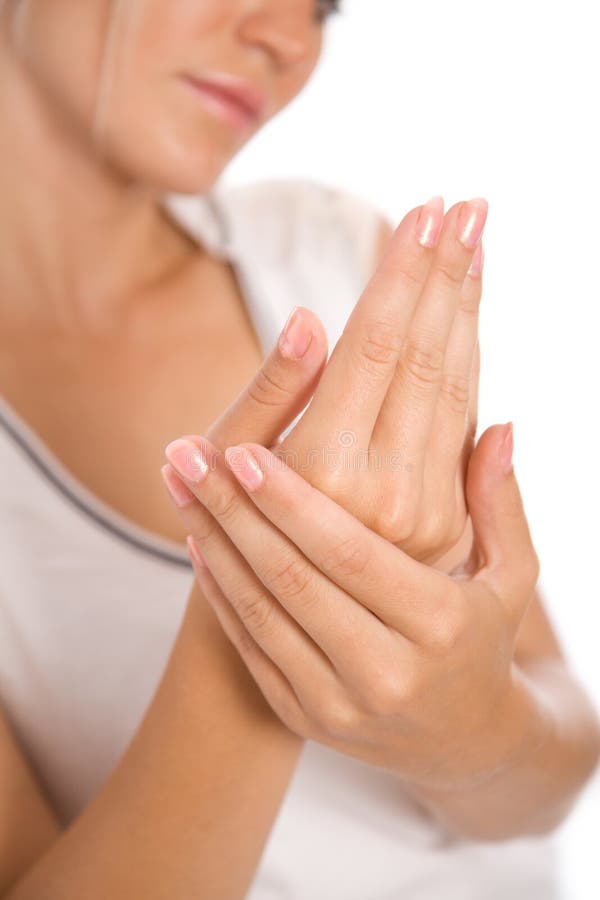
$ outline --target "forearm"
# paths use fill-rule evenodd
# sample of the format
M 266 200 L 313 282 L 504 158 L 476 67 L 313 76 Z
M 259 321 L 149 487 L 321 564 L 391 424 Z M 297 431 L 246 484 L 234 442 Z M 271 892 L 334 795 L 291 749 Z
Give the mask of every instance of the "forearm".
M 15 882 L 22 872 L 26 871 L 58 837 L 61 831 L 58 819 L 36 776 L 34 769 L 19 745 L 8 719 L 0 707 L 0 897 Z
M 236 900 L 246 893 L 300 753 L 302 741 L 279 722 L 254 683 L 212 611 L 195 586 L 169 662 L 153 700 L 130 745 L 109 778 L 84 811 L 7 895 L 7 900 L 68 900 L 72 898 L 130 898 L 194 900 Z
M 518 669 L 520 683 L 523 693 L 519 700 L 520 710 L 516 717 L 528 722 L 525 729 L 522 750 L 504 770 L 475 787 L 454 793 L 435 791 L 412 785 L 407 788 L 433 815 L 456 834 L 479 840 L 501 840 L 522 835 L 548 833 L 563 821 L 595 768 L 600 754 L 600 725 L 597 715 L 585 693 L 561 660 L 536 663 L 530 662 Z M 515 730 L 521 731 L 522 726 L 515 723 Z

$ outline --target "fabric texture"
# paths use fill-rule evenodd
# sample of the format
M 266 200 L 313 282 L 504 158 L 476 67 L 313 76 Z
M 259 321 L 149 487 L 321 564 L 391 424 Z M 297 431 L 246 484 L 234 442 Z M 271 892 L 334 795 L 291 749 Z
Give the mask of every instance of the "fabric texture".
M 68 471 L 13 408 L 0 395 L 0 703 L 64 825 L 78 815 L 101 786 L 127 746 L 159 683 L 182 618 L 193 576 L 185 547 L 145 530 L 104 504 Z M 454 839 L 406 795 L 395 775 L 307 740 L 264 852 L 247 900 L 554 900 L 556 896 L 553 839 L 529 838 L 489 844 Z M 370 202 L 344 191 L 304 179 L 272 179 L 241 187 L 220 187 L 203 196 L 166 195 L 163 207 L 198 243 L 234 265 L 258 338 L 267 353 L 293 305 L 313 308 L 325 324 L 332 348 L 369 277 L 380 215 Z

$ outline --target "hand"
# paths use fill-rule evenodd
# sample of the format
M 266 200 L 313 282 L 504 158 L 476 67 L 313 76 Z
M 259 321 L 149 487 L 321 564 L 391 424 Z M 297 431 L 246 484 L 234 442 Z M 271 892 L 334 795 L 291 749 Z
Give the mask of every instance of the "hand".
M 324 371 L 308 409 L 275 451 L 310 483 L 414 558 L 432 564 L 448 554 L 466 531 L 465 475 L 476 431 L 479 360 L 477 326 L 481 289 L 482 246 L 480 240 L 487 214 L 487 201 L 480 199 L 455 205 L 443 216 L 443 198 L 435 198 L 422 208 L 412 209 L 396 229 L 384 257 L 352 313 Z
M 272 709 L 292 732 L 394 772 L 414 785 L 456 791 L 492 777 L 538 739 L 544 724 L 513 659 L 516 633 L 537 581 L 539 569 L 512 464 L 512 429 L 494 425 L 483 434 L 469 462 L 466 489 L 475 535 L 474 553 L 463 573 L 453 578 L 415 560 L 370 529 L 306 481 L 265 448 L 255 444 L 227 449 L 227 470 L 223 454 L 206 439 L 197 440 L 194 456 L 185 444 L 172 445 L 168 455 L 189 498 L 179 509 L 186 526 L 203 558 L 195 559 L 195 570 L 203 592 Z

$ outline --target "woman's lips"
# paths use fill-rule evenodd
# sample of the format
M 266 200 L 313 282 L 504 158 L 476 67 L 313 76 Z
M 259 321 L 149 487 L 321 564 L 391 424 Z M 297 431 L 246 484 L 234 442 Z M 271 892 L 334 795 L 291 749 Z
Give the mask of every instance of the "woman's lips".
M 212 83 L 196 79 L 186 74 L 182 78 L 196 93 L 208 110 L 241 131 L 247 131 L 253 128 L 257 123 L 259 116 L 257 112 L 246 105 L 232 93 Z

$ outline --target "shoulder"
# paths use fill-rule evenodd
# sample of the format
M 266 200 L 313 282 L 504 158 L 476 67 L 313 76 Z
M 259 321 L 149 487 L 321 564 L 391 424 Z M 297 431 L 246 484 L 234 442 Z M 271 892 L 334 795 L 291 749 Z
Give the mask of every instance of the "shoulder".
M 345 255 L 356 263 L 358 277 L 365 282 L 372 272 L 393 229 L 376 204 L 359 193 L 308 178 L 298 177 L 260 179 L 249 184 L 220 187 L 216 195 L 220 206 L 227 216 L 238 240 L 260 244 L 273 257 L 300 255 L 305 262 L 308 256 L 334 262 Z
M 318 315 L 326 331 L 330 348 L 334 347 L 350 314 L 372 275 L 388 226 L 376 204 L 357 193 L 311 179 L 287 177 L 266 179 L 239 186 L 219 186 L 212 194 L 222 227 L 225 255 L 238 263 L 238 272 L 242 275 L 249 309 L 265 346 L 271 346 L 293 305 L 308 307 Z

